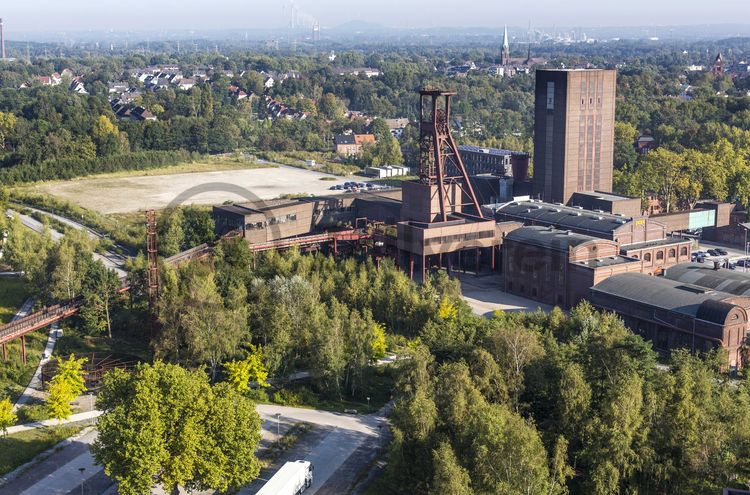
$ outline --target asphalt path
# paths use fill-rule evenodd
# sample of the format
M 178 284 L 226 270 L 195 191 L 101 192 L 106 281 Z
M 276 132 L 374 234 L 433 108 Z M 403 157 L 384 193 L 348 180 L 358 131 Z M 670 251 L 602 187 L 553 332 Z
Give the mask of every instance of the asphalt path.
M 261 404 L 256 407 L 262 421 L 262 437 L 261 448 L 266 448 L 283 434 L 294 424 L 302 422 L 314 425 L 314 430 L 303 437 L 281 460 L 302 458 L 311 461 L 315 467 L 314 484 L 305 494 L 331 493 L 330 486 L 349 486 L 367 465 L 382 442 L 377 441 L 388 430 L 383 410 L 371 415 L 355 415 L 300 408 Z M 81 493 L 81 485 L 85 494 L 116 493 L 111 481 L 106 477 L 101 467 L 94 464 L 89 448 L 96 438 L 98 432 L 92 429 L 57 446 L 32 467 L 10 475 L 11 480 L 0 486 L 0 495 L 70 494 Z M 259 480 L 240 491 L 243 495 L 255 493 L 265 480 L 273 475 L 274 470 L 266 470 Z M 274 465 L 277 470 L 281 462 Z

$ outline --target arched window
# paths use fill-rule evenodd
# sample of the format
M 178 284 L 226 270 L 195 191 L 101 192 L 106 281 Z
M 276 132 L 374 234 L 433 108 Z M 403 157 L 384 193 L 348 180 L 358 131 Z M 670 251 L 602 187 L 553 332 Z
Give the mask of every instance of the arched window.
M 646 253 L 644 256 L 644 261 L 649 262 L 651 261 L 651 255 L 650 253 Z
M 683 256 L 687 256 L 688 252 L 688 251 L 687 247 L 683 246 L 680 250 L 680 255 Z
M 656 255 L 656 259 L 657 261 L 665 259 L 664 258 L 664 252 L 662 251 L 658 251 Z
M 675 249 L 670 249 L 669 252 L 669 258 L 674 258 L 676 256 L 676 252 Z

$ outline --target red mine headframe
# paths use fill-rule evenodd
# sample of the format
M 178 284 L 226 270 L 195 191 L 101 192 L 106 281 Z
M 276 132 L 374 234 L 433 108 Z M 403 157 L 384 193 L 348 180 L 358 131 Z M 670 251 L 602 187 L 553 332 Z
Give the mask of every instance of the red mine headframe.
M 441 221 L 448 221 L 448 215 L 465 205 L 473 205 L 479 218 L 483 218 L 482 212 L 456 144 L 450 132 L 451 98 L 457 92 L 424 89 L 420 93 L 420 178 L 422 183 L 438 186 L 437 191 L 439 198 Z M 456 199 L 450 190 L 455 188 L 461 191 L 460 199 Z M 448 165 L 452 165 L 449 171 Z
M 157 226 L 155 210 L 146 210 L 147 232 L 147 236 L 146 241 L 148 285 L 150 308 L 155 308 L 158 298 L 158 289 L 159 285 L 158 270 Z

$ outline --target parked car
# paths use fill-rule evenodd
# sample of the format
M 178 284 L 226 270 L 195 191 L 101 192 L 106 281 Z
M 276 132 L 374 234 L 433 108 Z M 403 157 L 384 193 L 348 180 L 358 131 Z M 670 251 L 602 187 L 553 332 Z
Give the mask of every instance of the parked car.
M 708 251 L 707 249 L 707 254 L 711 256 L 720 256 L 720 253 L 714 249 L 709 249 Z
M 706 257 L 702 255 L 703 256 L 699 256 L 696 258 L 696 262 L 700 263 L 704 263 L 706 259 Z
M 742 267 L 750 266 L 750 259 L 741 259 L 736 262 L 736 264 L 737 266 Z
M 725 250 L 720 248 L 716 248 L 715 251 L 719 253 L 719 255 L 723 256 L 727 256 L 728 254 L 729 253 Z

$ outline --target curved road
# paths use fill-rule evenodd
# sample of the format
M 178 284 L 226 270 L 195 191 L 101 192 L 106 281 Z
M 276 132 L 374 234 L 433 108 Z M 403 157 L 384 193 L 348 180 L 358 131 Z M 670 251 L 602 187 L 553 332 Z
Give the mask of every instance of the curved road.
M 302 452 L 305 458 L 315 465 L 315 481 L 306 494 L 324 493 L 326 484 L 334 481 L 343 471 L 343 466 L 347 464 L 346 484 L 352 482 L 361 469 L 367 466 L 367 459 L 361 457 L 362 448 L 369 446 L 374 453 L 378 446 L 377 440 L 386 432 L 385 409 L 374 414 L 357 416 L 309 409 L 260 404 L 257 409 L 262 421 L 262 444 L 268 445 L 276 439 L 277 423 L 276 413 L 280 414 L 278 428 L 281 433 L 296 423 L 305 422 L 319 427 L 318 433 L 312 432 L 302 438 L 291 455 Z M 55 447 L 49 456 L 29 469 L 20 468 L 18 472 L 9 474 L 10 481 L 4 482 L 0 478 L 0 495 L 27 495 L 42 494 L 59 495 L 79 492 L 83 481 L 85 493 L 116 493 L 111 481 L 106 477 L 101 467 L 95 465 L 89 447 L 97 437 L 97 430 L 90 430 Z M 264 481 L 260 480 L 239 492 L 248 495 L 254 493 Z M 79 414 L 77 419 L 95 417 L 96 412 Z M 34 427 L 43 427 L 41 423 Z

